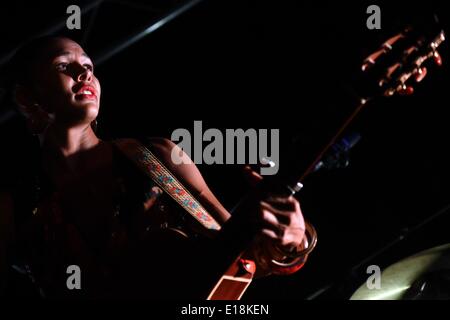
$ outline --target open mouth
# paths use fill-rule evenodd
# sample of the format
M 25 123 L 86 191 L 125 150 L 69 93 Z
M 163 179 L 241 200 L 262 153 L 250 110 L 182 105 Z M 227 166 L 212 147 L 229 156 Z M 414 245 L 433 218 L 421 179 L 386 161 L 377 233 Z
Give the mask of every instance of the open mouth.
M 75 99 L 80 100 L 84 100 L 86 99 L 91 100 L 95 100 L 97 99 L 97 95 L 95 89 L 89 86 L 84 86 L 76 93 L 75 98 Z

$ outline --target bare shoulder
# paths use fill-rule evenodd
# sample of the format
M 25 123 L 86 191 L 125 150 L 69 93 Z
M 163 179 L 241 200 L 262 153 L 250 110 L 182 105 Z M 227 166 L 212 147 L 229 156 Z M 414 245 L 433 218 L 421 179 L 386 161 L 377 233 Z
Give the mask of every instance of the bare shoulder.
M 165 138 L 157 137 L 152 137 L 147 139 L 147 141 L 151 146 L 156 155 L 173 173 L 177 175 L 181 175 L 181 178 L 195 178 L 196 174 L 200 174 L 196 167 L 192 162 L 188 155 L 181 150 L 177 145 L 170 140 Z M 177 161 L 174 162 L 173 155 L 177 154 Z
M 161 137 L 149 137 L 148 140 L 149 144 L 150 142 L 152 146 L 160 151 L 165 152 L 170 152 L 173 148 L 177 146 L 175 143 L 174 143 L 169 139 Z
M 209 188 L 201 173 L 195 164 L 185 152 L 169 139 L 156 137 L 157 138 L 152 137 L 147 139 L 156 155 L 163 163 L 175 176 L 202 203 L 207 209 L 212 210 L 211 214 L 214 214 L 219 221 L 222 222 L 226 221 L 230 216 L 227 210 L 223 207 L 219 201 Z

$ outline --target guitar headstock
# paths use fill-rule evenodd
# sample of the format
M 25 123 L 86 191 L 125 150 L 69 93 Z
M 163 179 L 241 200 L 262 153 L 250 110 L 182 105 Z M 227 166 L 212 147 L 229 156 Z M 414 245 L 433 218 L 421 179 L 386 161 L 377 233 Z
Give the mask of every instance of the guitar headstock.
M 438 66 L 442 66 L 442 59 L 438 51 L 438 49 L 445 40 L 445 34 L 443 30 L 439 30 L 432 36 L 420 34 L 411 28 L 406 28 L 403 32 L 399 33 L 385 41 L 380 48 L 368 56 L 364 61 L 362 65 L 362 72 L 375 74 L 378 90 L 382 96 L 405 95 L 411 95 L 414 91 L 414 85 L 424 79 L 427 74 L 428 70 L 426 65 L 431 61 Z

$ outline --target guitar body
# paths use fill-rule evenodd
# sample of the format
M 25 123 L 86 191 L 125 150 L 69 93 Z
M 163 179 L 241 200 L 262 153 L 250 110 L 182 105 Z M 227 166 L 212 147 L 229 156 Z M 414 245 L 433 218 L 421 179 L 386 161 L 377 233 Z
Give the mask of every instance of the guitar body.
M 240 300 L 242 296 L 252 281 L 256 268 L 255 263 L 251 260 L 242 259 L 239 256 L 231 265 L 221 277 L 208 296 L 207 300 Z

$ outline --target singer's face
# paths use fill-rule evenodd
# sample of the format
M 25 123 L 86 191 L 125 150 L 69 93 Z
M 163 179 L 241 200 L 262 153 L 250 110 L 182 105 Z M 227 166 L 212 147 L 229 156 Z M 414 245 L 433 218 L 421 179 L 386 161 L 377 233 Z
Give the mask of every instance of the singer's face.
M 35 92 L 38 98 L 39 104 L 55 115 L 55 121 L 71 124 L 89 123 L 97 117 L 99 111 L 101 88 L 98 79 L 95 77 L 93 64 L 91 60 L 80 46 L 75 42 L 66 38 L 58 38 L 53 41 L 46 48 L 36 67 L 36 88 Z

